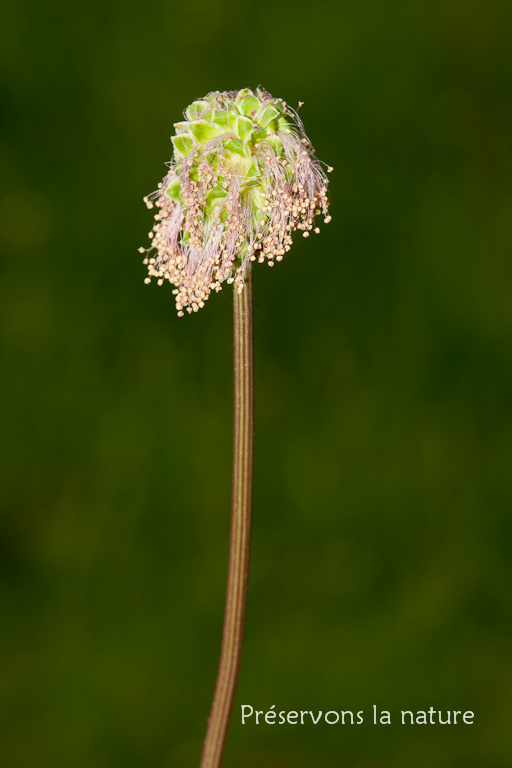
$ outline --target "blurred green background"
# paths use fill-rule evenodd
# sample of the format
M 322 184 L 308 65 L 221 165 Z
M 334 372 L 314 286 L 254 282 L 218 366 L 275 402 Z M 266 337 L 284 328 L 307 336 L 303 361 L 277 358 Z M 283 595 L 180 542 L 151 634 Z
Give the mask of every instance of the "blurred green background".
M 283 2 L 82 0 L 9 0 L 0 11 L 2 133 L 0 147 L 0 242 L 4 256 L 0 296 L 2 346 L 0 763 L 7 768 L 191 768 L 198 766 L 218 663 L 227 564 L 231 470 L 232 368 L 232 297 L 226 288 L 195 316 L 176 319 L 170 287 L 145 286 L 140 254 L 153 220 L 141 198 L 156 187 L 170 158 L 172 125 L 192 100 L 211 91 L 263 86 L 292 105 L 305 101 L 301 116 L 319 157 L 335 167 L 331 180 L 332 223 L 316 238 L 298 241 L 280 266 L 255 269 L 256 447 L 253 548 L 244 658 L 224 768 L 505 768 L 512 764 L 512 609 L 512 449 L 512 248 L 512 11 L 507 1 L 424 0 Z M 241 726 L 241 703 L 260 709 L 365 710 L 362 726 Z M 430 708 L 475 711 L 474 726 L 402 726 L 398 711 Z M 392 726 L 372 726 L 371 705 L 392 712 Z

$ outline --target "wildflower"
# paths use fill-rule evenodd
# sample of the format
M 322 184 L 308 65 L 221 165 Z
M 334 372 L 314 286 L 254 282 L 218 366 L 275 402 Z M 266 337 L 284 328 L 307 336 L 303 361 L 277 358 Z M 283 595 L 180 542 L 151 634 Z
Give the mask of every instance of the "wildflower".
M 292 232 L 301 229 L 305 238 L 314 227 L 315 216 L 323 214 L 328 223 L 327 177 L 306 136 L 300 118 L 283 100 L 273 98 L 265 89 L 213 92 L 191 104 L 184 113 L 185 120 L 175 124 L 176 134 L 172 137 L 174 156 L 169 165 L 169 171 L 156 191 L 144 199 L 148 208 L 157 208 L 149 249 L 140 248 L 148 268 L 147 284 L 155 276 L 160 286 L 166 280 L 175 286 L 173 291 L 179 316 L 202 307 L 212 291 L 218 292 L 224 283 L 233 284 L 239 293 L 243 289 L 245 271 L 249 261 L 267 262 L 270 266 L 281 260 L 292 244 Z

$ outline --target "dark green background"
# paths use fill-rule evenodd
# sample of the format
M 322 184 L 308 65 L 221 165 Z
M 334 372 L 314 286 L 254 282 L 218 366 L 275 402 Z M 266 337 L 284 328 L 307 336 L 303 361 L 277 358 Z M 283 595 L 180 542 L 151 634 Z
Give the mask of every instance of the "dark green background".
M 138 246 L 146 244 L 152 218 L 141 198 L 156 187 L 171 153 L 170 133 L 185 106 L 208 91 L 263 86 L 292 105 L 305 101 L 301 116 L 319 157 L 335 167 L 331 180 L 332 223 L 317 237 L 298 241 L 280 266 L 255 268 L 256 448 L 253 550 L 245 651 L 224 768 L 507 768 L 512 762 L 511 521 L 512 331 L 512 75 L 510 3 L 494 0 L 236 2 L 225 0 L 138 3 L 128 0 L 11 0 L 0 13 L 1 98 L 2 108 L 0 234 L 4 260 L 0 299 L 3 355 L 2 390 L 0 763 L 7 768 L 193 768 L 198 765 L 218 660 L 226 575 L 230 496 L 232 392 L 232 297 L 226 288 L 195 316 L 176 319 L 170 288 L 146 287 Z M 368 721 L 372 704 L 392 712 L 392 726 L 240 726 L 240 703 L 265 709 L 363 709 Z M 474 710 L 474 726 L 400 726 L 399 710 Z

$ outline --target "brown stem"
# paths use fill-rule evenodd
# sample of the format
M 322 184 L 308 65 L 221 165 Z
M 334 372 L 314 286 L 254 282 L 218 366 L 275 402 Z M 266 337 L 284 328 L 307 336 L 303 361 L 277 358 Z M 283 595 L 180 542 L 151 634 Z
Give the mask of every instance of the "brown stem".
M 254 401 L 253 366 L 252 275 L 249 266 L 241 295 L 235 289 L 234 300 L 234 441 L 231 529 L 227 593 L 220 663 L 200 768 L 220 768 L 239 672 L 242 650 L 249 565 L 251 526 L 253 457 L 253 405 Z

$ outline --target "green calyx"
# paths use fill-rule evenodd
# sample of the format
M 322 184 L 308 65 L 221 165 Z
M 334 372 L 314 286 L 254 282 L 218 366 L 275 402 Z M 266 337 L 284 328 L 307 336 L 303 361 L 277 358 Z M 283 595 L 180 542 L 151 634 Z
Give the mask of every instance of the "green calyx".
M 225 199 L 227 192 L 218 183 L 218 178 L 232 173 L 238 177 L 242 195 L 259 209 L 264 205 L 261 190 L 261 167 L 257 156 L 268 148 L 278 157 L 284 157 L 283 133 L 289 133 L 293 126 L 286 116 L 286 106 L 281 100 L 273 99 L 263 92 L 244 89 L 237 92 L 225 93 L 213 92 L 206 97 L 192 103 L 185 111 L 185 120 L 175 124 L 176 135 L 172 137 L 178 178 L 172 181 L 165 191 L 172 200 L 180 201 L 181 186 L 180 179 L 182 162 L 187 158 L 187 173 L 192 178 L 200 165 L 206 162 L 215 180 L 206 197 L 206 214 L 210 213 Z

